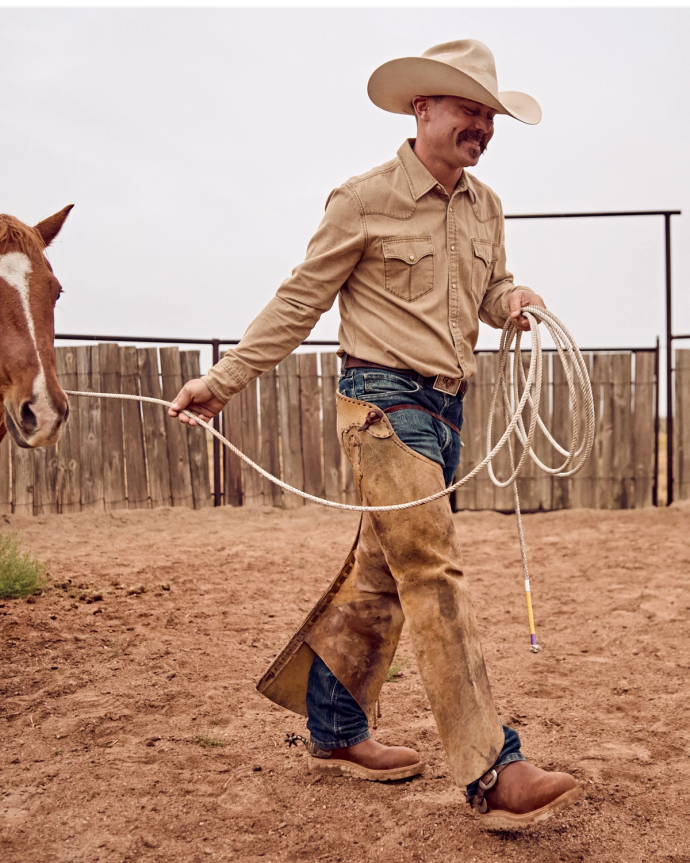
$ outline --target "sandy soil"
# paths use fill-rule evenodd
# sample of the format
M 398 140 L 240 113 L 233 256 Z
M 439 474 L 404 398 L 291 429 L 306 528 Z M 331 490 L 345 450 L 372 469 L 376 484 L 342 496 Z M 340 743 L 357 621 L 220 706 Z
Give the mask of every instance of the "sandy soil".
M 253 686 L 340 564 L 355 531 L 356 517 L 312 507 L 294 511 L 235 509 L 195 512 L 180 509 L 30 518 L 6 517 L 0 528 L 16 530 L 30 549 L 50 560 L 51 586 L 35 601 L 0 602 L 3 698 L 0 707 L 0 858 L 4 863 L 68 861 L 334 861 L 483 861 L 690 861 L 690 711 L 688 695 L 690 591 L 690 509 L 676 505 L 668 509 L 618 512 L 572 511 L 526 517 L 541 655 L 530 655 L 514 520 L 494 513 L 460 513 L 455 519 L 466 540 L 466 570 L 472 585 L 493 690 L 504 722 L 519 728 L 526 756 L 542 767 L 571 770 L 587 787 L 587 800 L 566 814 L 524 834 L 485 834 L 451 781 L 407 638 L 398 650 L 403 675 L 384 688 L 378 738 L 419 747 L 429 765 L 425 778 L 385 785 L 307 775 L 305 755 L 283 744 L 287 732 L 303 732 L 305 722 L 259 697 Z

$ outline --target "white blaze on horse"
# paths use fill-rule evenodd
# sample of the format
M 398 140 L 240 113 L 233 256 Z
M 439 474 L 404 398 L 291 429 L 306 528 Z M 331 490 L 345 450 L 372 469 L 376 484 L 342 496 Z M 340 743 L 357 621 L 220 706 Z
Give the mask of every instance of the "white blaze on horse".
M 72 204 L 31 228 L 9 215 L 0 215 L 0 441 L 9 432 L 20 447 L 35 447 L 55 445 L 68 415 L 67 397 L 57 381 L 54 348 L 54 306 L 62 289 L 45 255 L 45 250 L 58 234 L 71 209 Z

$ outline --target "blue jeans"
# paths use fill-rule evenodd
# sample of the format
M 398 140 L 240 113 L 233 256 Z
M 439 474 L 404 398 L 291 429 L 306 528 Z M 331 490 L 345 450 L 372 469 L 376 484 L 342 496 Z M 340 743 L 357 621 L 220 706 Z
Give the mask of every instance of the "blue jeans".
M 366 717 L 360 706 L 317 655 L 310 670 L 307 694 L 308 727 L 312 741 L 323 750 L 345 748 L 368 739 L 370 735 Z M 349 369 L 340 374 L 339 388 L 341 393 L 350 398 L 371 403 L 383 409 L 400 404 L 415 404 L 439 414 L 458 428 L 462 428 L 463 416 L 462 396 L 452 396 L 433 389 L 433 379 L 374 369 Z M 414 410 L 402 410 L 386 415 L 397 435 L 407 446 L 440 465 L 447 486 L 453 482 L 459 463 L 461 447 L 459 435 L 448 426 L 426 413 Z M 520 751 L 520 738 L 515 730 L 504 726 L 505 743 L 494 767 L 524 759 Z M 477 785 L 476 781 L 467 788 L 468 797 L 476 795 Z

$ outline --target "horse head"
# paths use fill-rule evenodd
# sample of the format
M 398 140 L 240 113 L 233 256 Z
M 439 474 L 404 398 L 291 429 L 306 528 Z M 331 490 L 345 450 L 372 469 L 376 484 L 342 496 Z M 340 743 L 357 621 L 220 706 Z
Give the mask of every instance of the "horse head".
M 57 442 L 68 415 L 67 397 L 57 381 L 54 348 L 54 306 L 62 289 L 43 253 L 58 234 L 72 206 L 72 204 L 31 228 L 12 216 L 0 215 L 0 441 L 5 433 L 5 426 L 20 447 L 34 447 L 52 445 Z

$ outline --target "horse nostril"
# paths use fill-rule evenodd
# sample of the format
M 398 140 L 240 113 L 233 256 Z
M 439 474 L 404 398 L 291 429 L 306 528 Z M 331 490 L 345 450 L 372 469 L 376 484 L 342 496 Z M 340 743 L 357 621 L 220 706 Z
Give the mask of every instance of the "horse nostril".
M 38 428 L 38 422 L 29 401 L 25 401 L 22 405 L 20 411 L 20 420 L 23 431 L 27 433 L 32 434 Z

